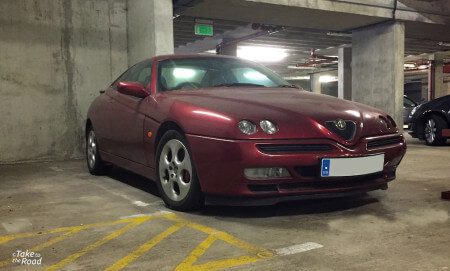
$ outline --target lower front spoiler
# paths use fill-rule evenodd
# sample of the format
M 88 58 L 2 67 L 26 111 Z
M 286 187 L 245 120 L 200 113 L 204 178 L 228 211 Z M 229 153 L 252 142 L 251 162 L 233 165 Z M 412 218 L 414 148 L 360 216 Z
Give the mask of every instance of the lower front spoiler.
M 368 192 L 381 189 L 385 191 L 388 187 L 388 183 L 382 183 L 375 186 L 367 187 L 364 189 L 355 190 L 351 191 L 343 192 L 321 193 L 283 196 L 255 197 L 229 197 L 206 195 L 205 198 L 205 203 L 208 205 L 215 205 L 238 206 L 263 206 L 274 205 L 278 203 L 285 202 L 303 200 L 321 199 L 336 198 L 347 197 L 359 195 Z

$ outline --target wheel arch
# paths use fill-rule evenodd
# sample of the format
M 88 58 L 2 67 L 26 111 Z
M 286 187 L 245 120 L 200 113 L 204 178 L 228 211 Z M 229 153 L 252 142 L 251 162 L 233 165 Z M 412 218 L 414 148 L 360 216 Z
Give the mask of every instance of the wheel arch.
M 166 132 L 170 130 L 174 130 L 178 132 L 183 135 L 185 135 L 185 133 L 181 126 L 177 123 L 175 121 L 169 120 L 168 121 L 164 121 L 160 126 L 157 132 L 155 139 L 155 152 L 157 151 L 159 143 L 162 137 Z
M 92 122 L 89 118 L 86 120 L 85 127 L 85 138 L 87 138 L 89 129 L 92 127 L 93 127 Z

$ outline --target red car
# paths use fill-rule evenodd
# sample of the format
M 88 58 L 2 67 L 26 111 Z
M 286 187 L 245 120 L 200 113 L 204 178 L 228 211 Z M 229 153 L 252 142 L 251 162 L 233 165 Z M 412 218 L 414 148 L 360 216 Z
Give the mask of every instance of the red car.
M 125 168 L 156 181 L 163 199 L 169 207 L 180 210 L 196 209 L 206 202 L 213 204 L 221 203 L 242 205 L 271 204 L 281 201 L 305 198 L 335 197 L 387 188 L 387 183 L 395 178 L 396 169 L 407 149 L 403 135 L 399 134 L 393 119 L 384 112 L 368 106 L 324 95 L 313 94 L 296 88 L 268 69 L 258 64 L 236 58 L 204 55 L 189 56 L 161 56 L 138 63 L 125 72 L 94 100 L 89 110 L 86 125 L 86 148 L 88 169 L 93 174 L 101 174 L 112 164 Z

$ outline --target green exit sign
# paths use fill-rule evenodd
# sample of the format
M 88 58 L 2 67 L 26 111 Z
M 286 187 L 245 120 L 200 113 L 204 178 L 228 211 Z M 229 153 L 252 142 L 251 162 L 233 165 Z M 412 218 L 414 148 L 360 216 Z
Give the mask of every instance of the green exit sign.
M 195 35 L 206 36 L 213 36 L 213 25 L 209 24 L 195 24 Z

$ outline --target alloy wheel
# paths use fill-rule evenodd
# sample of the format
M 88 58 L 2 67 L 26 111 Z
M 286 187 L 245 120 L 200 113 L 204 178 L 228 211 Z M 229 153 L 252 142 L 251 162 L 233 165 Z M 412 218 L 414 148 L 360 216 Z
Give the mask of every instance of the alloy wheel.
M 159 164 L 159 173 L 161 185 L 165 194 L 172 200 L 178 202 L 183 200 L 188 195 L 191 184 L 191 179 L 193 174 L 192 165 L 189 153 L 185 145 L 180 141 L 176 139 L 170 139 L 164 146 L 161 152 Z
M 432 119 L 428 119 L 425 125 L 425 136 L 428 143 L 431 143 L 435 141 L 437 128 L 436 127 L 436 122 Z

